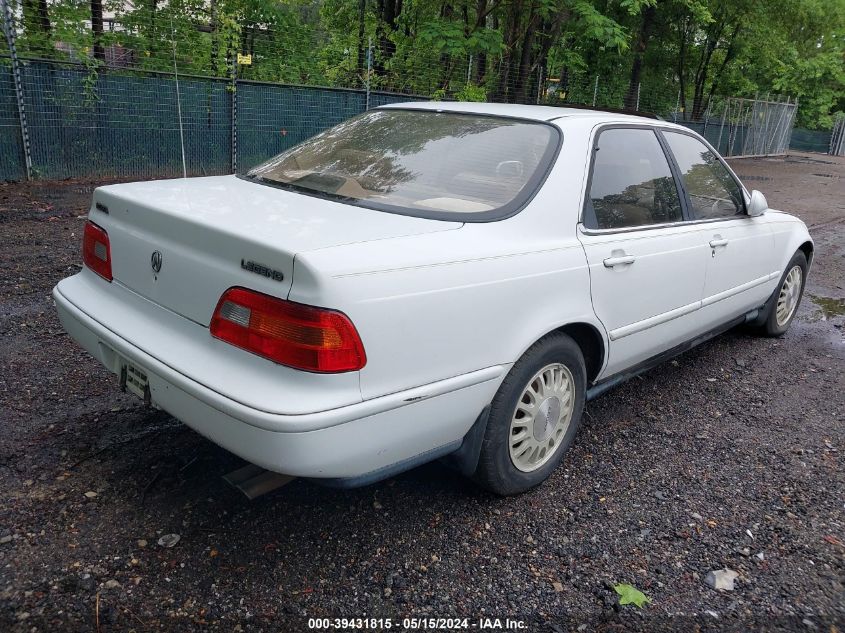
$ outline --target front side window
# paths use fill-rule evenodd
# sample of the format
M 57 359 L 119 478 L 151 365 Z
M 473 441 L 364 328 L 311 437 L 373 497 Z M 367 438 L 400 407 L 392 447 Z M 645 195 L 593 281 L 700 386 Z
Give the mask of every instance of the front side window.
M 249 172 L 247 177 L 263 183 L 368 207 L 423 217 L 464 220 L 501 217 L 518 208 L 531 197 L 549 168 L 559 142 L 559 132 L 549 124 L 509 118 L 444 112 L 384 109 L 371 111 L 340 124 L 284 152 Z
M 678 190 L 666 157 L 654 131 L 646 129 L 626 128 L 612 128 L 601 131 L 596 149 L 589 194 L 585 207 L 584 222 L 587 228 L 610 229 L 643 226 L 681 221 L 683 217 Z
M 679 168 L 690 202 L 692 218 L 697 219 L 710 219 L 727 218 L 744 215 L 745 211 L 743 195 L 741 187 L 711 150 L 699 140 L 686 134 L 665 131 L 664 135 Z

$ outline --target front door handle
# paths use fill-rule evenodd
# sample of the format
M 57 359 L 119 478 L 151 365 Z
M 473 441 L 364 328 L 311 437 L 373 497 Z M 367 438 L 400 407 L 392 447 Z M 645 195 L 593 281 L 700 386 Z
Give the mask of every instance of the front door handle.
M 604 259 L 603 263 L 606 268 L 612 268 L 616 266 L 629 265 L 634 263 L 636 258 L 630 255 L 623 255 L 621 256 L 616 256 Z
M 728 241 L 727 239 L 717 238 L 719 239 L 714 239 L 709 242 L 710 247 L 713 248 L 724 246 L 728 245 Z

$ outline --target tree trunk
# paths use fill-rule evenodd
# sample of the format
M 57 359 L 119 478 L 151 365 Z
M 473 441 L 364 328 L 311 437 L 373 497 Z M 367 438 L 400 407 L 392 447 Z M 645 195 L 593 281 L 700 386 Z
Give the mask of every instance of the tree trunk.
M 46 0 L 39 0 L 38 5 L 39 24 L 42 30 L 45 34 L 49 34 L 51 30 L 51 26 L 49 18 L 48 9 L 48 5 Z
M 23 0 L 21 7 L 22 11 L 23 24 L 25 29 L 34 28 L 42 35 L 49 35 L 51 31 L 51 24 L 49 18 L 47 0 Z
M 102 45 L 103 27 L 103 15 L 102 0 L 91 0 L 90 4 L 91 16 L 91 26 L 93 38 L 93 52 L 96 60 L 105 61 L 105 52 Z
M 691 115 L 691 121 L 698 121 L 702 118 L 703 110 L 702 104 L 703 102 L 703 87 L 696 83 L 693 99 Z
M 378 49 L 380 54 L 373 66 L 378 74 L 384 74 L 387 64 L 395 53 L 396 47 L 390 36 L 397 30 L 397 20 L 401 12 L 402 6 L 402 0 L 378 0 L 378 7 L 379 17 L 377 29 Z
M 528 103 L 528 90 L 531 83 L 530 79 L 533 48 L 539 20 L 538 16 L 535 12 L 535 8 L 532 2 L 531 9 L 529 15 L 528 26 L 523 41 L 518 69 L 518 73 L 514 83 L 514 97 L 513 102 L 520 103 Z
M 685 93 L 686 89 L 686 66 L 687 30 L 687 20 L 683 19 L 681 27 L 680 34 L 678 65 L 679 91 L 679 98 L 678 100 L 680 109 L 684 114 L 684 118 L 686 121 L 686 97 Z
M 156 22 L 158 0 L 147 0 L 148 21 L 146 39 L 148 50 L 152 59 L 156 58 L 155 54 L 158 47 L 157 23 Z
M 365 71 L 365 56 L 366 52 L 365 41 L 365 30 L 366 8 L 367 0 L 359 0 L 359 13 L 358 36 L 357 65 L 356 67 L 358 76 L 363 76 Z
M 633 110 L 637 107 L 638 95 L 644 56 L 647 49 L 651 33 L 652 27 L 656 14 L 656 7 L 652 5 L 647 7 L 643 10 L 641 23 L 637 40 L 633 48 L 633 54 L 634 54 L 628 88 L 624 100 L 624 107 Z
M 486 79 L 487 69 L 487 53 L 480 52 L 475 56 L 473 71 L 475 85 L 482 85 Z
M 722 63 L 714 75 L 711 84 L 710 88 L 702 107 L 705 112 L 709 107 L 710 103 L 724 71 L 727 66 L 733 58 L 735 53 L 735 44 L 739 33 L 741 29 L 741 21 L 738 20 L 733 27 L 728 46 Z
M 713 50 L 708 40 L 701 54 L 702 58 L 694 82 L 694 90 L 691 116 L 691 120 L 696 121 L 700 120 L 702 114 L 704 109 L 703 105 L 705 89 L 705 85 L 709 71 L 709 65 Z
M 693 121 L 700 120 L 705 108 L 705 89 L 713 54 L 718 47 L 723 33 L 727 25 L 727 16 L 722 12 L 708 27 L 705 41 L 700 53 L 699 61 L 694 80 L 694 91 L 691 117 Z
M 506 103 L 512 101 L 513 91 L 509 85 L 514 61 L 514 54 L 517 48 L 519 36 L 519 27 L 522 10 L 522 0 L 515 0 L 510 6 L 505 18 L 504 31 L 504 37 L 505 51 L 502 57 L 494 101 Z
M 537 88 L 534 92 L 535 95 L 539 94 L 541 87 L 539 84 L 543 72 L 548 73 L 548 59 L 551 49 L 554 44 L 558 43 L 561 31 L 564 25 L 568 20 L 571 14 L 569 10 L 559 9 L 556 14 L 555 19 L 551 22 L 547 19 L 544 20 L 539 31 L 538 36 L 539 45 L 530 70 L 532 72 L 537 71 Z
M 216 77 L 218 68 L 217 60 L 219 53 L 219 38 L 217 12 L 218 0 L 210 0 L 210 20 L 211 42 L 210 64 L 211 74 Z
M 480 85 L 485 81 L 487 66 L 487 55 L 483 52 L 479 52 L 476 56 L 473 69 L 474 83 Z M 488 0 L 477 0 L 476 5 L 476 28 L 483 28 L 486 24 L 488 5 Z

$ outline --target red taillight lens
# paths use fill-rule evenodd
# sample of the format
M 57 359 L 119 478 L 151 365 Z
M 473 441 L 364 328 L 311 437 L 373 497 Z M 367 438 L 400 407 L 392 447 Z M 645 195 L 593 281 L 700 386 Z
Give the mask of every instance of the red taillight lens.
M 109 239 L 106 231 L 90 221 L 85 226 L 84 230 L 83 245 L 83 261 L 86 266 L 107 280 L 112 282 L 112 277 Z
M 364 348 L 356 329 L 347 316 L 340 312 L 291 302 L 241 288 L 230 288 L 221 297 L 211 321 L 210 330 L 212 336 L 286 366 L 319 373 L 334 373 L 359 370 L 367 363 Z

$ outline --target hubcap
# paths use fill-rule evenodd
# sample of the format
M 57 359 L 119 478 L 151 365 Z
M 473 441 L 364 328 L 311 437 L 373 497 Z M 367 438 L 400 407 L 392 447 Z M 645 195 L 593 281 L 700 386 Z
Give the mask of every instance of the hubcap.
M 569 369 L 564 364 L 557 363 L 546 366 L 536 373 L 528 383 L 517 403 L 510 427 L 509 440 L 509 453 L 512 462 L 517 469 L 523 472 L 530 472 L 541 467 L 557 452 L 569 427 L 574 407 L 574 380 Z
M 788 273 L 781 288 L 777 302 L 776 309 L 776 318 L 778 326 L 784 326 L 790 319 L 797 308 L 802 286 L 802 270 L 800 266 L 794 266 Z

